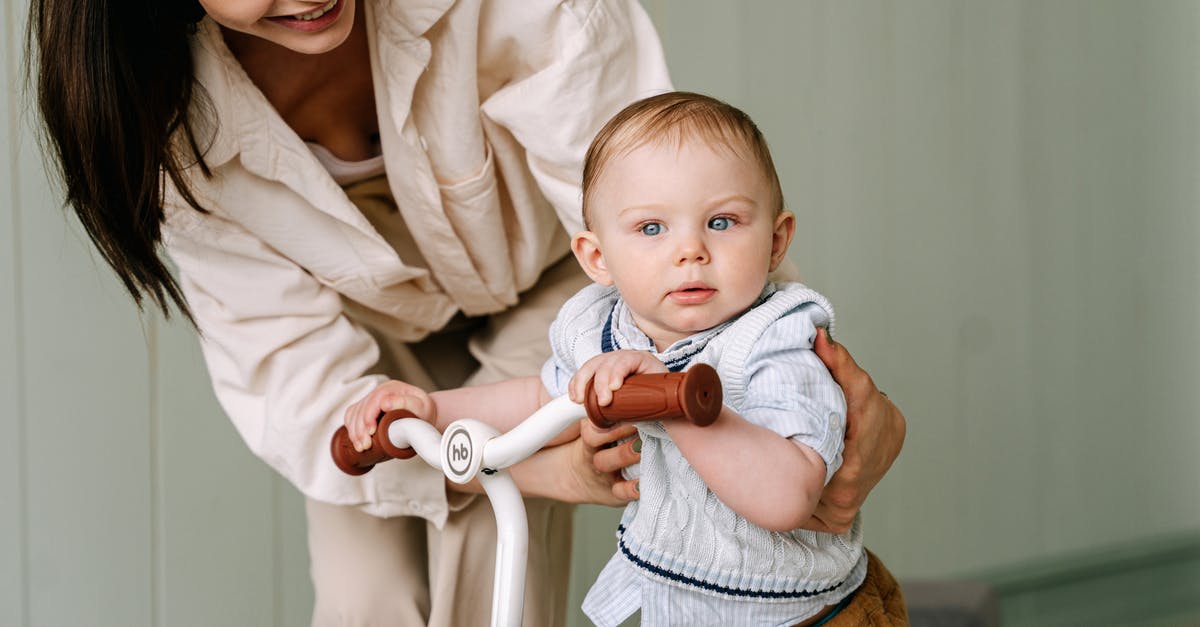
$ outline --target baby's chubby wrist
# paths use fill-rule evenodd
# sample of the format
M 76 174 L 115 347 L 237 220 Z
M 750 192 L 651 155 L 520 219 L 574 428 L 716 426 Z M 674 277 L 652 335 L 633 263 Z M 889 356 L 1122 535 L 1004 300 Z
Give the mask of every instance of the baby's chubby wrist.
M 742 418 L 726 406 L 722 406 L 717 418 L 705 426 L 699 426 L 687 419 L 682 417 L 672 420 L 666 420 L 661 423 L 673 441 L 678 442 L 696 438 L 712 438 L 717 431 L 729 425 L 731 421 Z

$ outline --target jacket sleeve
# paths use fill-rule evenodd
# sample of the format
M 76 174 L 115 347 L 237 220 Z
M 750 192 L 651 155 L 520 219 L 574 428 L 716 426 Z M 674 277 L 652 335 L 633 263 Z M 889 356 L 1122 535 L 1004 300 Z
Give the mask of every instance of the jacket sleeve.
M 481 105 L 484 114 L 509 130 L 526 151 L 529 168 L 569 234 L 583 229 L 580 187 L 583 160 L 592 138 L 610 117 L 635 100 L 672 89 L 658 33 L 637 0 L 594 0 L 560 3 L 558 18 L 552 22 L 557 32 L 513 37 L 530 45 L 550 46 L 549 54 L 527 53 L 523 55 L 546 63 L 513 80 L 489 96 Z M 529 63 L 511 63 L 519 68 Z
M 340 295 L 236 224 L 215 215 L 177 208 L 169 210 L 164 232 L 165 248 L 177 267 L 180 283 L 201 335 L 200 342 L 218 401 L 250 449 L 310 498 L 336 504 L 357 506 L 376 516 L 418 515 L 441 525 L 447 513 L 442 475 L 417 459 L 384 463 L 362 477 L 346 476 L 331 462 L 329 440 L 341 421 L 346 407 L 373 390 L 385 377 L 365 374 L 376 362 L 380 351 L 369 334 L 344 315 Z

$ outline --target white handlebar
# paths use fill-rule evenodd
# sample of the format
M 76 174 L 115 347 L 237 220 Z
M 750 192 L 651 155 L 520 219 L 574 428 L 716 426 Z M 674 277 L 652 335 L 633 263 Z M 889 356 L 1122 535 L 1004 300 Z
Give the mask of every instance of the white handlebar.
M 462 484 L 478 478 L 492 505 L 497 521 L 497 549 L 493 593 L 492 627 L 519 626 L 522 621 L 524 588 L 528 540 L 527 518 L 521 494 L 506 469 L 532 455 L 565 429 L 586 416 L 585 408 L 564 395 L 549 402 L 505 435 L 478 421 L 466 419 L 452 422 L 442 434 L 430 423 L 414 418 L 398 419 L 389 425 L 387 436 L 396 448 L 410 447 L 429 465 L 440 470 L 452 481 Z
M 395 446 L 399 448 L 411 447 L 425 462 L 436 469 L 441 470 L 440 453 L 442 435 L 431 423 L 415 418 L 406 418 L 391 423 L 388 429 L 388 437 Z
M 574 402 L 564 395 L 553 400 L 543 406 L 524 421 L 508 432 L 491 440 L 485 448 L 483 459 L 484 467 L 494 469 L 507 468 L 529 457 L 571 425 L 586 417 L 584 406 Z
M 340 427 L 330 442 L 334 463 L 347 474 L 361 475 L 382 460 L 412 457 L 408 448 L 455 483 L 466 484 L 477 477 L 491 501 L 496 516 L 498 535 L 492 626 L 518 626 L 521 622 L 528 533 L 524 504 L 507 468 L 531 456 L 565 429 L 591 412 L 593 423 L 604 429 L 621 421 L 686 419 L 703 427 L 717 419 L 722 407 L 722 386 L 714 368 L 699 363 L 686 372 L 631 375 L 609 405 L 601 407 L 589 383 L 587 409 L 563 396 L 551 401 L 504 435 L 480 421 L 466 419 L 453 422 L 442 435 L 431 425 L 419 419 L 402 418 L 407 412 L 382 417 L 390 425 L 373 436 L 379 446 L 360 451 L 351 443 L 346 426 Z

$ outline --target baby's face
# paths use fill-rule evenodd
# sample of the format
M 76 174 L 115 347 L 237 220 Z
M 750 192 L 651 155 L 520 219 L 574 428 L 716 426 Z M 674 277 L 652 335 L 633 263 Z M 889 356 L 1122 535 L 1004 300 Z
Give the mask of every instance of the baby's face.
M 712 147 L 702 141 L 688 140 L 679 148 L 671 142 L 648 144 L 612 159 L 590 193 L 589 215 L 593 232 L 577 235 L 574 249 L 593 279 L 603 284 L 616 284 L 639 326 L 662 350 L 675 341 L 724 322 L 750 307 L 762 290 L 768 273 L 781 261 L 795 225 L 790 213 L 777 214 L 772 202 L 768 180 L 754 160 L 740 156 L 721 146 Z M 594 237 L 594 264 L 589 264 L 579 239 Z

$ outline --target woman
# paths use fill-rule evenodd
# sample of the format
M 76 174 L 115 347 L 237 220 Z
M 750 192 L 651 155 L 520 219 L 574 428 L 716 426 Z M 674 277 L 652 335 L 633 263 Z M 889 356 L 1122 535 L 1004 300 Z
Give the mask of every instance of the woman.
M 493 515 L 474 495 L 448 492 L 440 476 L 417 462 L 391 462 L 358 479 L 340 474 L 328 458 L 327 441 L 346 407 L 388 377 L 430 390 L 535 373 L 547 354 L 546 329 L 562 301 L 587 281 L 567 252 L 567 234 L 579 229 L 579 167 L 591 136 L 609 115 L 636 98 L 670 88 L 657 35 L 636 2 L 305 0 L 183 0 L 110 3 L 99 0 L 33 0 L 30 35 L 38 57 L 39 103 L 72 208 L 135 300 L 176 306 L 196 325 L 217 397 L 250 448 L 305 493 L 316 603 L 313 624 L 479 624 L 489 615 Z M 636 495 L 612 473 L 637 458 L 630 445 L 601 449 L 616 434 L 585 432 L 580 440 L 542 452 L 513 472 L 528 500 L 531 539 L 525 618 L 532 624 L 561 624 L 565 605 L 572 502 L 619 503 Z M 899 451 L 904 420 L 839 346 L 824 343 L 821 354 L 847 392 L 851 425 L 844 467 L 826 492 L 813 526 L 844 527 Z M 178 280 L 168 272 L 162 250 L 176 263 Z

